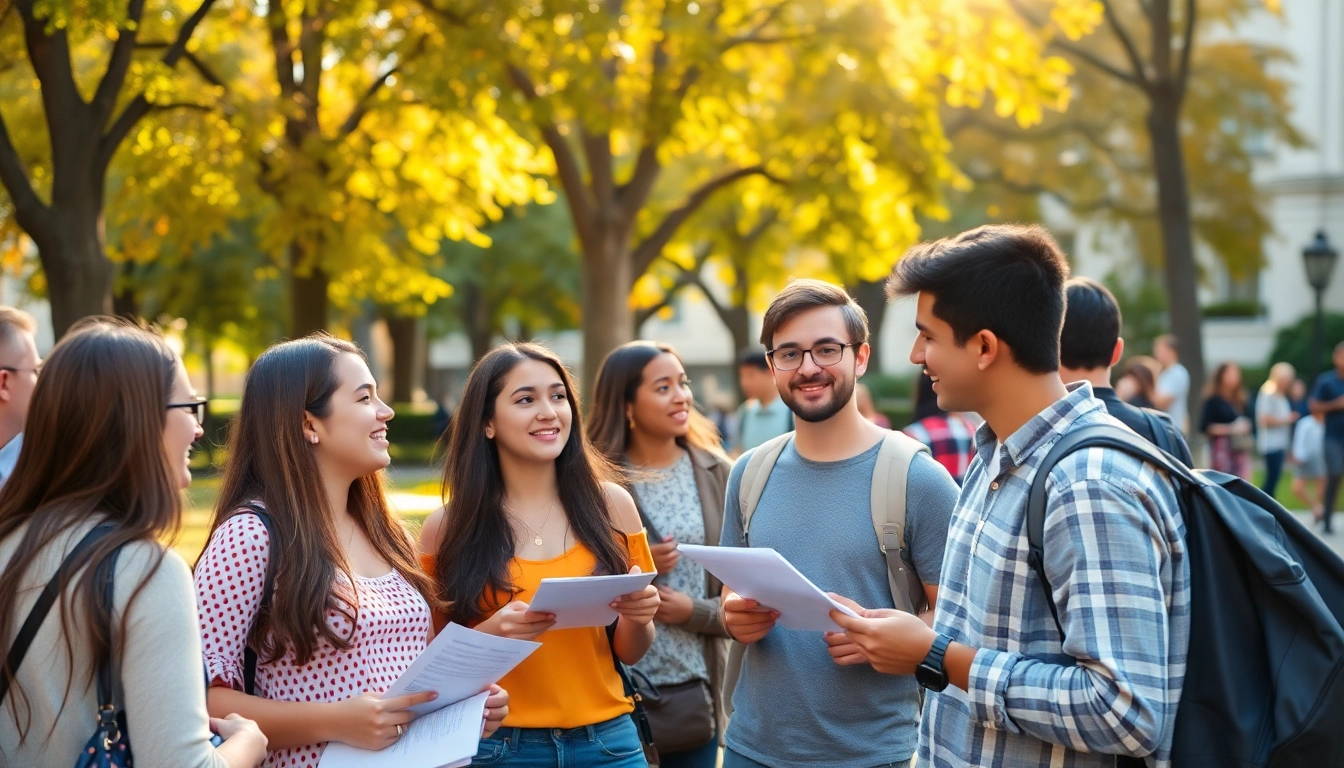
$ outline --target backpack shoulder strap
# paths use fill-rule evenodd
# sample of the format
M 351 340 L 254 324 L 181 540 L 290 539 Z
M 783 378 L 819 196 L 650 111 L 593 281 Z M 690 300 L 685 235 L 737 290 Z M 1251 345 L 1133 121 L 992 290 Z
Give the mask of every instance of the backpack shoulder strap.
M 1168 453 L 1174 453 L 1167 427 L 1163 419 L 1154 410 L 1142 408 L 1140 410 L 1154 436 L 1154 442 L 1160 449 Z
M 268 538 L 268 560 L 263 585 L 262 598 L 252 623 L 253 627 L 270 613 L 274 589 L 274 575 L 278 568 L 279 543 L 273 519 L 260 504 L 246 503 L 247 514 L 255 515 L 266 527 Z M 258 660 L 257 652 L 248 645 L 244 647 L 244 668 L 243 672 L 244 692 L 250 695 L 255 695 L 255 683 Z
M 1047 501 L 1046 486 L 1049 474 L 1060 461 L 1073 452 L 1094 447 L 1101 447 L 1121 451 L 1166 471 L 1172 478 L 1190 485 L 1200 485 L 1201 481 L 1185 467 L 1133 432 L 1108 424 L 1094 424 L 1071 431 L 1060 437 L 1036 470 L 1028 496 L 1026 519 L 1029 549 L 1027 562 L 1036 574 L 1044 592 L 1053 618 L 1062 638 L 1064 633 L 1053 597 L 1053 589 L 1045 573 L 1043 545 Z
M 764 442 L 754 450 L 743 472 L 739 487 L 739 510 L 744 544 L 749 544 L 749 536 L 750 520 L 761 497 L 771 472 L 780 455 L 793 437 L 793 431 Z
M 929 453 L 927 446 L 902 433 L 892 431 L 884 438 L 877 457 L 872 480 L 870 511 L 879 546 L 886 560 L 889 586 L 895 607 L 906 612 L 917 614 L 928 603 L 918 576 L 908 569 L 902 556 L 905 546 L 906 506 L 909 468 L 918 452 Z
M 100 523 L 84 535 L 65 557 L 57 571 L 45 586 L 16 636 L 6 658 L 7 676 L 0 675 L 0 702 L 6 697 L 11 682 L 17 675 L 18 670 L 37 633 L 59 596 L 62 586 L 67 583 L 72 573 L 85 564 L 83 553 L 115 529 L 113 523 Z

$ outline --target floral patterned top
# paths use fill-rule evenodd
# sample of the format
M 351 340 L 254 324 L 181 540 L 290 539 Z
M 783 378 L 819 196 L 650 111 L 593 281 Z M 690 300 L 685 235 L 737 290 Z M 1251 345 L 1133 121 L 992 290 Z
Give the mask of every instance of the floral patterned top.
M 642 510 L 662 536 L 674 536 L 679 543 L 705 544 L 705 529 L 702 508 L 689 452 L 684 452 L 670 469 L 641 470 L 633 487 Z M 699 679 L 709 682 L 710 678 L 704 655 L 703 636 L 683 627 L 659 623 L 653 645 L 636 667 L 655 685 L 673 685 Z M 658 576 L 658 583 L 697 598 L 703 596 L 706 577 L 703 566 L 683 556 L 671 573 Z
M 341 637 L 354 637 L 350 649 L 342 651 L 321 640 L 309 664 L 298 666 L 292 649 L 274 664 L 257 664 L 255 694 L 272 700 L 300 702 L 338 702 L 368 691 L 384 692 L 427 646 L 431 628 L 431 612 L 422 595 L 395 569 L 390 574 L 374 578 L 356 577 L 354 588 L 359 608 L 354 628 L 342 613 L 328 612 L 328 621 Z M 260 605 L 269 555 L 269 535 L 260 518 L 243 510 L 223 523 L 213 534 L 196 567 L 194 577 L 204 656 L 211 684 L 243 689 L 243 659 L 249 631 Z M 316 768 L 326 744 L 313 744 L 298 748 L 269 752 L 265 768 Z M 349 590 L 349 579 L 339 573 L 336 588 Z

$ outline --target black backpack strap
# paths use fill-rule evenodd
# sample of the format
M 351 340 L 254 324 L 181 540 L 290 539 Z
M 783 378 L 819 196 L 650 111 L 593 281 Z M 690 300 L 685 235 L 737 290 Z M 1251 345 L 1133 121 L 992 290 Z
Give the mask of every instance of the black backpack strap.
M 100 523 L 87 532 L 64 559 L 55 574 L 45 586 L 16 636 L 7 656 L 6 664 L 10 677 L 0 676 L 0 702 L 6 697 L 12 679 L 16 677 L 20 666 L 36 635 L 59 595 L 63 583 L 67 582 L 70 574 L 84 564 L 82 554 L 100 540 L 113 531 L 115 526 L 111 523 Z
M 1173 447 L 1171 443 L 1170 437 L 1163 419 L 1150 409 L 1140 409 L 1154 437 L 1154 441 L 1158 448 L 1165 452 L 1174 454 Z
M 259 518 L 267 530 L 269 555 L 263 585 L 262 599 L 251 625 L 255 626 L 264 616 L 269 616 L 274 590 L 274 575 L 278 567 L 279 544 L 273 519 L 261 505 L 253 503 L 246 504 L 249 512 Z M 255 695 L 255 684 L 258 655 L 250 646 L 244 645 L 244 668 L 243 672 L 244 692 L 250 695 Z
M 119 727 L 113 697 L 111 655 L 101 655 L 97 660 L 97 685 L 99 726 L 105 734 L 119 733 L 116 738 L 109 737 L 110 742 L 120 741 Z M 102 591 L 101 598 L 103 606 L 110 620 L 113 614 L 115 565 L 121 548 L 117 547 L 98 565 L 97 580 L 101 583 Z
M 1053 590 L 1045 573 L 1043 548 L 1044 524 L 1047 509 L 1046 486 L 1049 474 L 1062 459 L 1073 452 L 1087 448 L 1100 447 L 1121 451 L 1166 471 L 1171 477 L 1192 485 L 1202 484 L 1187 468 L 1132 431 L 1107 424 L 1096 424 L 1082 427 L 1066 433 L 1058 439 L 1036 471 L 1028 497 L 1026 520 L 1029 547 L 1028 563 L 1035 572 L 1044 592 L 1053 618 L 1062 638 L 1064 633 L 1053 597 Z

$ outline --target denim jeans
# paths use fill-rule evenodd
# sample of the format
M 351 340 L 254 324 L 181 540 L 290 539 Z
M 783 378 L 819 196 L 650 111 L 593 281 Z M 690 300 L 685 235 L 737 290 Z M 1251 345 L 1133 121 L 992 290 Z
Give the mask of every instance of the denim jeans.
M 1281 477 L 1286 455 L 1285 450 L 1267 452 L 1263 456 L 1266 469 L 1262 490 L 1272 498 L 1275 497 L 1277 487 Z
M 723 768 L 771 768 L 733 751 L 730 747 L 724 750 Z M 909 761 L 904 761 L 900 763 L 892 763 L 880 768 L 905 768 L 908 766 L 914 766 L 916 758 L 912 757 Z
M 718 760 L 718 740 L 717 733 L 700 747 L 679 752 L 667 753 L 660 751 L 661 764 L 662 768 L 715 768 Z
M 477 754 L 472 761 L 472 766 L 507 766 L 511 768 L 646 768 L 647 764 L 636 728 L 628 714 L 601 723 L 572 729 L 501 728 L 489 738 L 480 740 Z

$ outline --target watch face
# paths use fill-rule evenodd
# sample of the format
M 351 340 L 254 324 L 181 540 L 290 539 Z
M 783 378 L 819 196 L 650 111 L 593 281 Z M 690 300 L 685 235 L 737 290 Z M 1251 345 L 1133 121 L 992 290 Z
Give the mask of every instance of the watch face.
M 923 687 L 936 692 L 940 692 L 945 689 L 948 683 L 948 679 L 945 670 L 936 669 L 929 665 L 921 663 L 916 669 L 915 674 L 916 680 Z

